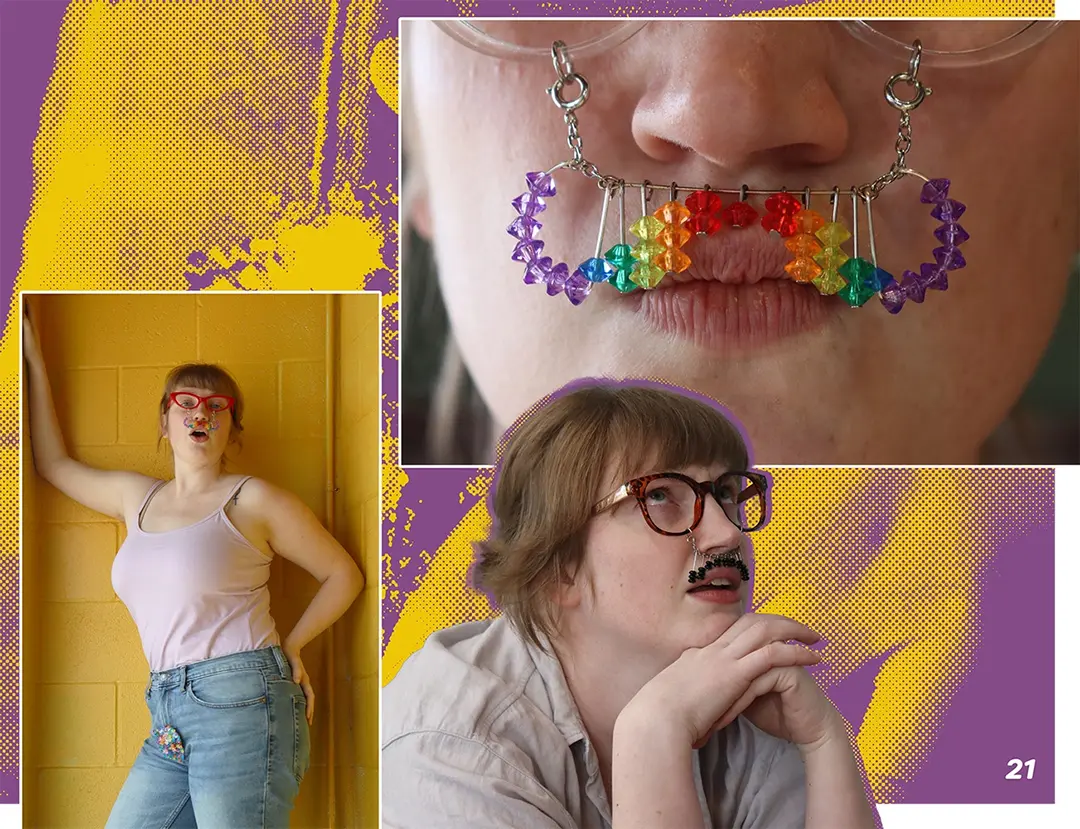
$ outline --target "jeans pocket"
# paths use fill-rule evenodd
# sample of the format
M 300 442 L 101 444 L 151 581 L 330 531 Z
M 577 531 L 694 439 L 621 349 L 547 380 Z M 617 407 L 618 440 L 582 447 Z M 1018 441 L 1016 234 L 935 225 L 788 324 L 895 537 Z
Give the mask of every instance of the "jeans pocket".
M 307 702 L 303 696 L 298 697 L 294 696 L 292 701 L 294 728 L 293 772 L 298 782 L 302 780 L 310 767 L 310 730 L 307 721 Z
M 187 696 L 194 702 L 203 707 L 213 709 L 227 709 L 264 704 L 267 699 L 267 690 L 265 677 L 260 670 L 247 669 L 247 670 L 226 671 L 189 678 L 187 690 Z

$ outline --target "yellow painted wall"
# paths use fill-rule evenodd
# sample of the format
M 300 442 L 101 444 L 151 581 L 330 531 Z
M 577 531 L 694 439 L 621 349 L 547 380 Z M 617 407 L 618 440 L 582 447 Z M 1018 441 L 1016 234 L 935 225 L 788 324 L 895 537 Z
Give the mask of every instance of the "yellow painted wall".
M 236 376 L 246 399 L 242 452 L 233 456 L 232 470 L 265 478 L 298 494 L 325 522 L 327 518 L 327 452 L 336 457 L 335 530 L 339 539 L 377 584 L 378 408 L 378 296 L 215 294 L 38 296 L 32 304 L 68 449 L 78 459 L 103 468 L 129 468 L 160 477 L 172 476 L 168 450 L 157 446 L 157 406 L 166 372 L 178 363 L 197 360 L 221 363 Z M 27 454 L 25 472 L 24 555 L 28 557 L 24 587 L 25 807 L 26 825 L 38 827 L 101 826 L 150 725 L 142 694 L 148 671 L 132 621 L 110 587 L 111 560 L 124 536 L 124 526 L 78 505 L 35 476 Z M 363 679 L 377 671 L 377 625 L 370 622 L 378 591 L 371 586 L 335 629 L 333 661 L 325 634 L 303 650 L 318 695 L 311 767 L 291 822 L 294 827 L 328 827 L 332 810 L 338 827 L 373 825 L 358 819 L 377 808 L 377 784 L 340 770 L 357 768 L 357 742 L 343 736 L 370 737 L 372 757 L 377 733 L 367 734 L 367 722 L 377 720 L 377 685 Z M 272 612 L 283 636 L 291 628 L 318 587 L 313 578 L 280 558 L 271 569 Z M 327 370 L 336 376 L 336 430 L 327 441 Z M 338 322 L 338 336 L 327 346 L 328 310 Z M 333 760 L 328 753 L 330 720 L 336 733 Z M 371 634 L 371 646 L 356 644 L 359 633 Z M 330 804 L 330 768 L 335 769 L 334 803 Z M 328 677 L 332 667 L 338 689 L 332 695 Z M 355 426 L 371 423 L 369 439 Z

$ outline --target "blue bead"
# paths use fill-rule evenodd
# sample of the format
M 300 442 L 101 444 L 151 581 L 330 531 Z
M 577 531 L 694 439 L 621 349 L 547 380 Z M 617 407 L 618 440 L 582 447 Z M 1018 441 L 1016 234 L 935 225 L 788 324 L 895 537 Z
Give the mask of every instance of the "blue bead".
M 616 269 L 611 263 L 602 258 L 596 257 L 587 260 L 580 265 L 578 269 L 587 280 L 596 283 L 608 281 L 615 273 Z

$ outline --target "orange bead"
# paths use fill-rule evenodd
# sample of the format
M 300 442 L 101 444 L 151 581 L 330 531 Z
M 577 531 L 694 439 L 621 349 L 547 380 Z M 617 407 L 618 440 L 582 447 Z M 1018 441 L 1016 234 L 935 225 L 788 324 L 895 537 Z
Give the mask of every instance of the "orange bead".
M 671 248 L 680 248 L 690 240 L 691 236 L 691 232 L 684 227 L 668 226 L 658 234 L 657 240 L 666 247 Z
M 811 282 L 822 273 L 822 268 L 811 259 L 804 257 L 800 257 L 788 263 L 784 266 L 786 271 L 795 281 L 802 282 Z
M 683 252 L 675 248 L 670 248 L 653 260 L 656 264 L 665 269 L 665 271 L 673 273 L 680 273 L 686 270 L 690 266 L 691 262 L 690 258 Z
M 785 240 L 785 245 L 792 254 L 798 257 L 812 257 L 822 251 L 822 245 L 816 238 L 804 232 L 796 235 Z
M 814 234 L 825 225 L 825 221 L 823 217 L 815 211 L 808 209 L 803 209 L 794 215 L 794 221 L 799 233 L 804 234 Z
M 685 206 L 677 201 L 669 201 L 661 206 L 654 212 L 654 216 L 668 226 L 684 224 L 690 218 L 690 212 Z

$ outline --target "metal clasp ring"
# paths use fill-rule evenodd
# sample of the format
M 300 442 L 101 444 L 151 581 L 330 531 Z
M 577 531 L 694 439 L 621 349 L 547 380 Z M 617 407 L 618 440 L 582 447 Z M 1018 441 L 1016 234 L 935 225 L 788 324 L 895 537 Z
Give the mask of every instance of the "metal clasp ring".
M 890 105 L 899 110 L 909 112 L 917 108 L 933 90 L 921 83 L 911 73 L 901 73 L 891 77 L 885 86 L 885 96 Z M 915 90 L 914 99 L 906 100 L 898 96 L 895 91 L 896 84 L 901 82 L 913 86 Z
M 571 112 L 582 106 L 587 100 L 589 96 L 589 86 L 585 78 L 575 72 L 559 78 L 548 91 L 554 103 L 564 111 Z M 581 88 L 579 94 L 571 100 L 565 100 L 562 95 L 562 90 L 568 85 L 576 85 Z
M 933 90 L 921 83 L 918 79 L 918 74 L 921 63 L 922 47 L 921 41 L 917 39 L 913 42 L 911 55 L 907 72 L 895 75 L 890 78 L 885 87 L 885 96 L 890 105 L 902 111 L 908 112 L 918 107 Z M 916 96 L 908 101 L 896 95 L 895 87 L 900 81 L 914 87 Z

